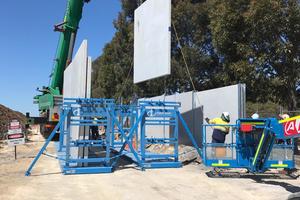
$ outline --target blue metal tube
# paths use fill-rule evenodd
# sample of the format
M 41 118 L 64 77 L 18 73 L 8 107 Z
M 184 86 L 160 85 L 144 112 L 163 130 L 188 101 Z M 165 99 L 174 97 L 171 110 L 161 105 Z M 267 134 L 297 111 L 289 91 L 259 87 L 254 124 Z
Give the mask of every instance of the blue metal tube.
M 138 154 L 137 153 L 133 148 L 131 142 L 130 144 L 130 140 L 132 137 L 134 132 L 137 128 L 141 119 L 142 119 L 145 113 L 145 110 L 142 110 L 139 117 L 130 131 L 127 137 L 121 128 L 119 124 L 120 123 L 116 123 L 116 124 L 120 130 L 120 131 L 123 136 L 125 140 L 121 148 L 120 147 L 119 155 L 120 153 L 121 155 L 124 150 L 127 143 L 129 147 L 135 158 L 140 165 L 141 161 Z M 115 164 L 117 160 L 113 163 Z
M 31 173 L 31 171 L 38 160 L 43 153 L 46 149 L 50 142 L 53 138 L 55 136 L 56 132 L 59 128 L 61 124 L 64 120 L 66 116 L 67 113 L 68 115 L 68 112 L 64 114 L 61 118 L 61 119 L 58 124 L 57 124 L 48 138 L 39 152 L 32 162 L 29 167 L 25 173 L 25 176 L 29 176 Z
M 171 157 L 175 158 L 177 156 L 173 154 L 160 154 L 146 153 L 144 157 L 147 158 L 167 158 Z
M 89 163 L 102 162 L 106 162 L 109 160 L 106 158 L 85 158 L 81 159 L 69 159 L 69 161 L 67 162 L 72 163 Z
M 206 164 L 207 158 L 206 150 L 207 151 L 206 143 L 207 145 L 206 140 L 206 126 L 202 126 L 202 131 L 203 129 L 202 134 L 203 134 L 202 141 L 202 149 L 203 147 L 202 154 L 202 158 L 204 163 Z
M 174 126 L 177 124 L 175 123 L 150 123 L 146 122 L 145 125 L 156 126 L 160 125 L 161 126 Z
M 59 138 L 59 152 L 61 152 L 64 145 L 64 138 L 65 134 L 64 129 L 64 121 L 61 125 L 60 133 Z M 62 113 L 61 111 L 60 116 L 62 116 L 64 111 L 62 109 Z
M 186 123 L 181 115 L 179 111 L 177 111 L 177 114 L 183 126 L 186 131 L 186 132 L 188 135 L 188 136 L 190 139 L 193 145 L 196 149 L 200 157 L 202 158 L 202 151 L 198 146 L 191 132 Z
M 141 150 L 141 159 L 144 163 L 145 159 L 145 136 L 146 138 L 145 131 L 145 118 L 143 114 L 140 125 L 141 129 L 140 130 L 141 136 L 140 140 Z
M 175 160 L 177 163 L 178 159 L 178 127 L 179 129 L 178 124 L 178 117 L 176 114 L 175 120 L 176 118 L 176 122 L 177 122 L 175 127 L 174 128 L 175 133 L 174 134 L 174 138 L 170 138 L 170 140 L 170 141 L 174 141 L 172 140 L 171 139 L 174 139 L 175 140 L 174 153 Z

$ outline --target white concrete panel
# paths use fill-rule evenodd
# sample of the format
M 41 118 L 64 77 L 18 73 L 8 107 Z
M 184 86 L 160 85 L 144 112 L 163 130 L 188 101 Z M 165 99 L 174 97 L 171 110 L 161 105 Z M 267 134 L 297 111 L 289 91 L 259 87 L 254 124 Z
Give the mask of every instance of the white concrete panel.
M 221 116 L 222 112 L 230 112 L 230 124 L 235 124 L 237 119 L 244 116 L 241 110 L 242 105 L 239 105 L 244 97 L 240 96 L 240 89 L 241 85 L 233 85 L 231 86 L 223 87 L 215 89 L 203 91 L 195 93 L 195 101 L 196 107 L 203 106 L 203 123 L 206 124 L 204 120 L 207 116 L 209 119 L 215 118 Z M 207 141 L 211 142 L 212 136 L 212 128 L 207 128 Z M 230 135 L 227 135 L 225 143 L 231 141 Z
M 135 10 L 134 31 L 134 83 L 138 83 L 144 81 L 170 74 L 171 72 L 171 52 L 171 33 L 170 29 L 171 25 L 171 0 L 148 0 Z
M 198 107 L 202 105 L 204 106 L 203 110 L 204 114 L 204 116 L 210 118 L 210 119 L 221 116 L 222 112 L 228 112 L 230 113 L 231 123 L 235 123 L 235 122 L 239 117 L 239 112 L 238 108 L 239 104 L 238 89 L 238 85 L 235 85 L 226 87 L 203 91 L 195 93 L 195 99 L 196 107 Z
M 87 87 L 86 92 L 87 90 L 86 94 L 86 98 L 91 98 L 91 83 L 92 67 L 92 58 L 90 57 L 88 57 L 87 72 L 87 84 L 86 89 Z
M 239 84 L 215 89 L 198 92 L 189 92 L 171 95 L 169 96 L 159 96 L 142 100 L 160 100 L 180 102 L 182 107 L 179 110 L 193 134 L 199 146 L 201 146 L 202 140 L 202 125 L 206 123 L 205 120 L 206 117 L 210 118 L 221 117 L 222 112 L 226 111 L 230 113 L 231 117 L 231 123 L 235 124 L 236 120 L 244 116 L 245 112 L 245 85 Z M 168 136 L 172 133 L 164 127 L 156 128 L 150 127 L 146 129 L 148 137 L 157 137 Z M 183 144 L 192 145 L 185 131 L 181 124 L 179 127 L 179 142 Z M 212 128 L 207 128 L 208 135 L 207 140 L 211 142 L 211 138 Z M 226 140 L 227 142 L 231 140 L 231 137 L 227 137 Z
M 87 56 L 88 54 L 88 47 L 87 40 L 84 40 L 78 50 L 72 61 L 69 65 L 64 72 L 64 81 L 63 94 L 64 98 L 91 98 L 91 58 Z M 81 127 L 75 126 L 70 126 L 71 140 L 82 139 L 87 139 L 88 135 L 88 128 Z M 71 148 L 70 153 L 72 158 L 78 158 L 87 156 L 87 149 L 79 148 Z
M 72 61 L 69 65 L 64 72 L 64 81 L 63 94 L 64 98 L 85 98 L 87 94 L 86 95 L 87 85 L 87 61 L 88 63 L 87 54 L 87 40 L 84 40 L 78 50 L 75 56 Z
M 165 101 L 179 102 L 181 103 L 181 107 L 179 109 L 180 113 L 187 113 L 193 110 L 193 103 L 192 105 L 193 99 L 193 92 L 187 92 L 185 93 L 177 93 L 173 95 L 165 96 L 164 95 L 150 98 L 144 99 L 139 99 L 142 100 Z M 146 136 L 150 138 L 153 137 L 169 137 L 171 134 L 172 136 L 172 132 L 169 128 L 169 126 L 149 126 L 147 127 L 146 128 Z M 192 125 L 192 121 L 190 120 L 187 122 Z

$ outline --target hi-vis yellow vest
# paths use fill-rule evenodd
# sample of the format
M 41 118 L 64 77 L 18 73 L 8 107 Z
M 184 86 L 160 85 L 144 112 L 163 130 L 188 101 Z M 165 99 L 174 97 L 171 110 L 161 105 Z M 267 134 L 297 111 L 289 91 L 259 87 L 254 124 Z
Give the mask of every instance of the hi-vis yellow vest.
M 209 119 L 209 124 L 218 124 L 223 125 L 223 124 L 225 125 L 229 123 L 224 121 L 220 118 L 215 118 L 210 120 Z M 229 128 L 231 127 L 227 126 L 213 126 L 214 129 L 217 129 L 223 132 L 228 133 L 229 133 Z

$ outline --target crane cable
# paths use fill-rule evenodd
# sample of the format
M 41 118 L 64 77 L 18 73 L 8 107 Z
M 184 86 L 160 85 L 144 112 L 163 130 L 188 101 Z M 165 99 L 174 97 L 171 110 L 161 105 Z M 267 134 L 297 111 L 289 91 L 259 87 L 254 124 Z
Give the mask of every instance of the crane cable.
M 186 69 L 188 75 L 193 88 L 193 92 L 196 92 L 196 89 L 193 81 L 191 75 L 186 59 L 186 57 L 183 51 L 182 47 L 178 34 L 177 30 L 173 21 L 172 24 L 174 31 L 178 46 L 179 46 L 180 51 L 183 58 L 183 59 Z M 205 117 L 204 114 L 203 108 L 201 106 L 200 99 L 199 101 L 199 97 L 196 93 L 196 98 L 199 104 L 199 109 L 200 107 L 202 114 L 203 112 L 203 118 Z M 205 121 L 204 119 L 204 123 L 208 123 Z M 194 97 L 194 94 L 193 95 Z
M 185 55 L 182 49 L 181 43 L 178 36 L 177 30 L 173 21 L 172 24 L 176 38 L 180 51 L 182 55 L 183 59 L 187 72 L 188 75 L 193 88 L 193 91 L 196 91 L 196 89 L 190 73 L 188 65 L 186 59 Z
M 183 58 L 184 64 L 186 68 L 187 74 L 189 77 L 194 93 L 196 90 L 192 77 L 191 76 L 191 75 L 188 64 L 187 63 L 186 57 L 183 51 L 182 47 L 178 34 L 177 30 L 173 21 L 172 24 L 174 31 L 175 35 L 180 51 Z M 133 66 L 132 61 L 131 63 L 131 67 L 128 73 L 122 88 L 118 97 L 119 100 L 122 95 L 124 90 L 129 79 L 129 77 L 131 73 Z M 201 105 L 198 95 L 196 93 L 196 98 L 199 104 L 200 105 Z M 165 82 L 165 94 L 163 95 L 166 95 L 166 79 Z M 203 108 L 200 106 L 200 108 L 203 114 Z M 204 119 L 204 123 L 206 122 Z
M 120 99 L 122 95 L 128 81 L 133 67 L 132 60 L 131 62 L 131 66 L 126 78 L 124 84 L 123 82 L 123 86 L 121 90 L 117 99 Z
M 193 81 L 191 75 L 186 59 L 186 57 L 182 49 L 181 43 L 178 35 L 177 30 L 173 21 L 172 24 L 174 31 L 175 35 L 180 51 L 183 58 L 184 63 L 186 68 L 187 74 L 190 80 L 191 84 L 193 88 L 193 91 L 196 91 L 196 89 Z M 132 61 L 131 63 L 131 67 L 128 73 L 123 86 L 118 97 L 118 99 L 121 97 L 123 92 L 125 88 L 131 72 L 133 67 Z M 165 87 L 166 87 L 166 83 L 165 82 Z M 165 94 L 166 92 L 166 88 L 165 89 Z

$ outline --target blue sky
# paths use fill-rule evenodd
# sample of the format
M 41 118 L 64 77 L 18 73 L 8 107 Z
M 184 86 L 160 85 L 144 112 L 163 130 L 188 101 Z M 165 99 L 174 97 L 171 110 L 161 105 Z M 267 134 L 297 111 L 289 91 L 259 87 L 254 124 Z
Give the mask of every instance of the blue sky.
M 48 86 L 49 80 L 49 75 L 51 71 L 59 35 L 59 33 L 53 31 L 53 25 L 61 22 L 64 16 L 67 0 L 8 0 L 1 2 L 0 11 L 0 103 L 10 108 L 24 113 L 28 111 L 34 115 L 38 115 L 37 105 L 32 104 L 33 96 L 37 94 L 36 87 Z M 92 0 L 90 3 L 85 5 L 74 51 L 75 53 L 83 39 L 88 39 L 89 45 L 89 54 L 94 59 L 100 55 L 105 44 L 110 41 L 114 34 L 113 20 L 116 19 L 121 7 L 119 0 Z

